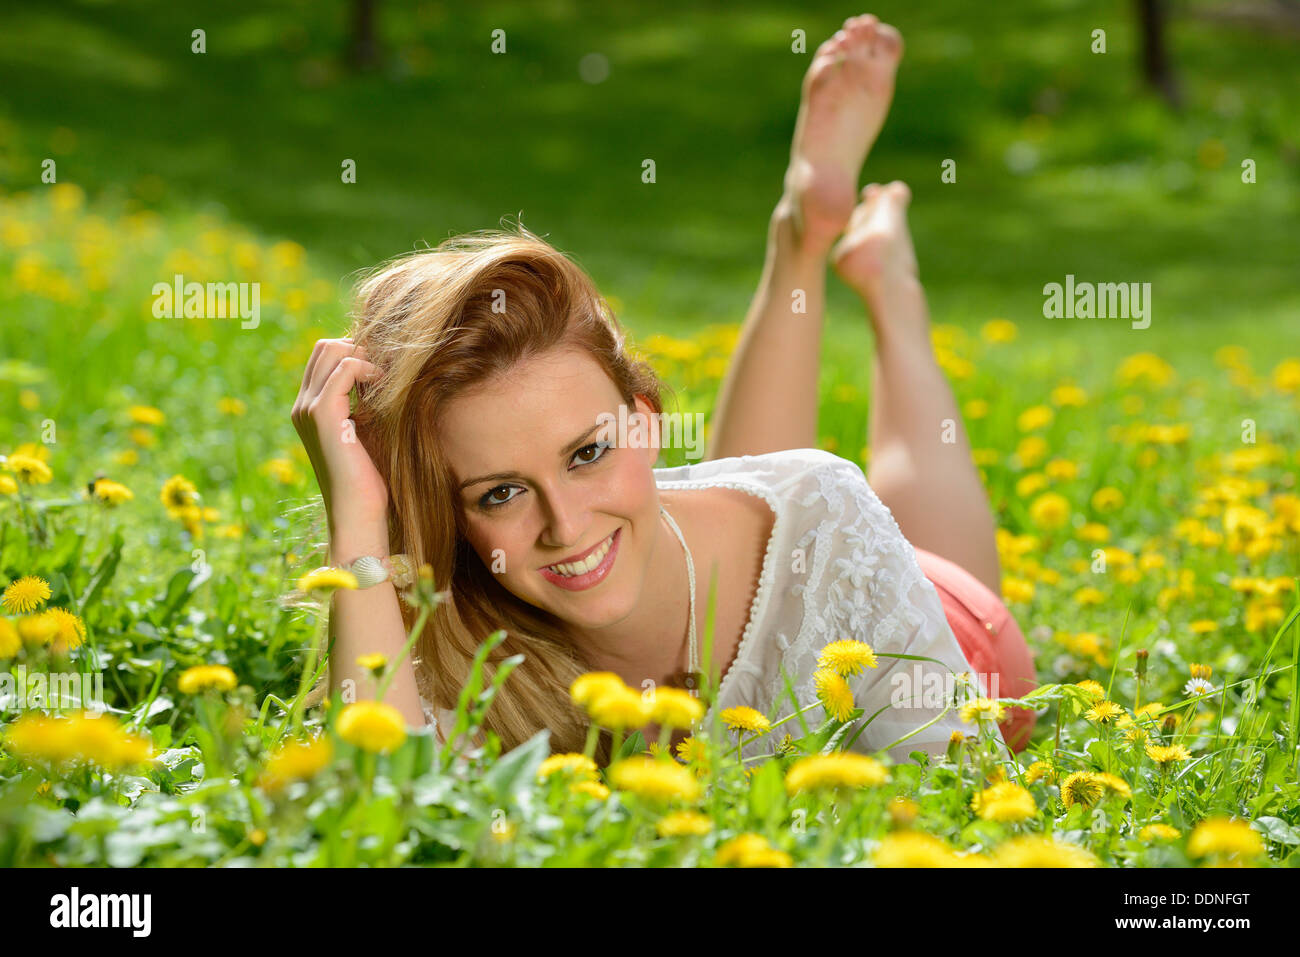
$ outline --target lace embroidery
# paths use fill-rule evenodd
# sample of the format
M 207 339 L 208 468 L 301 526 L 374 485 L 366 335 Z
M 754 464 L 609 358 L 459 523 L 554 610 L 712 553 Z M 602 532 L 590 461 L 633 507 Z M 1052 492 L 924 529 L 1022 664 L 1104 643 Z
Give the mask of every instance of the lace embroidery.
M 715 699 L 721 701 L 732 675 L 739 669 L 746 669 L 745 649 L 768 605 L 767 598 L 773 578 L 774 547 L 783 524 L 783 514 L 779 502 L 770 491 L 757 484 L 729 479 L 701 479 L 658 480 L 657 487 L 671 489 L 686 488 L 725 487 L 741 490 L 764 500 L 775 514 L 772 531 L 766 546 L 757 589 L 751 603 L 749 616 L 734 656 L 726 672 L 722 677 Z M 707 594 L 697 596 L 697 608 L 707 601 Z M 707 582 L 697 581 L 698 587 L 707 590 Z M 707 723 L 710 719 L 711 708 L 703 720 Z M 711 663 L 701 662 L 701 667 L 708 668 Z

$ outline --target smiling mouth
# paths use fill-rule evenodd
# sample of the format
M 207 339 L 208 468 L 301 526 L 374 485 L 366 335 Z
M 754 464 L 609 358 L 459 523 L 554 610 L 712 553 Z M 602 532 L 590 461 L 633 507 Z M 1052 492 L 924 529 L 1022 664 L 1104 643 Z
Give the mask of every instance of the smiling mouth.
M 599 566 L 612 547 L 614 536 L 618 530 L 608 536 L 581 560 L 544 566 L 548 570 L 561 577 L 576 577 L 587 573 Z

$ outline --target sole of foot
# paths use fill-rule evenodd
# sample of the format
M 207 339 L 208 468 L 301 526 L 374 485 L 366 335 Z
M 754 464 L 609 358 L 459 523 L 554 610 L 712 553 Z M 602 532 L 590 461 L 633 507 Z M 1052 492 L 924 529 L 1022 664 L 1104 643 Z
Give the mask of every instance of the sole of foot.
M 832 249 L 831 258 L 837 274 L 873 308 L 896 301 L 899 291 L 916 286 L 918 279 L 917 259 L 907 222 L 907 210 L 911 200 L 910 188 L 900 180 L 886 185 L 870 184 L 862 190 L 860 203 L 852 210 L 845 233 Z
M 818 48 L 805 75 L 785 186 L 801 241 L 825 252 L 846 226 L 857 199 L 857 183 L 864 160 L 883 126 L 893 95 L 896 71 L 904 49 L 900 32 L 869 14 L 847 19 L 842 28 Z

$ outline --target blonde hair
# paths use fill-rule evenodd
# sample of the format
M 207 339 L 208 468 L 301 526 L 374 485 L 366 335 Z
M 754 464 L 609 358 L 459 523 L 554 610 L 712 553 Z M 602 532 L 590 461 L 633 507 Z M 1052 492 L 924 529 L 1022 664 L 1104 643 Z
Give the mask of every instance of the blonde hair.
M 507 638 L 491 652 L 484 670 L 488 679 L 501 659 L 521 652 L 524 657 L 502 686 L 487 714 L 485 727 L 499 736 L 505 751 L 522 743 L 546 726 L 553 751 L 583 751 L 589 719 L 568 697 L 571 680 L 591 668 L 557 616 L 523 601 L 504 588 L 463 538 L 463 506 L 436 438 L 440 413 L 448 401 L 468 388 L 505 373 L 517 363 L 558 348 L 581 348 L 600 365 L 630 407 L 639 394 L 656 413 L 662 412 L 661 383 L 649 364 L 628 354 L 623 329 L 587 274 L 573 261 L 521 225 L 515 230 L 483 230 L 450 238 L 437 246 L 380 265 L 359 283 L 350 337 L 383 372 L 376 382 L 360 386 L 354 418 L 358 435 L 388 487 L 390 548 L 431 566 L 436 587 L 448 594 L 417 639 L 412 660 L 420 693 L 436 707 L 452 711 L 480 644 L 491 632 L 504 628 Z M 602 732 L 596 755 L 605 764 L 611 742 Z M 402 602 L 406 628 L 414 627 L 415 610 Z

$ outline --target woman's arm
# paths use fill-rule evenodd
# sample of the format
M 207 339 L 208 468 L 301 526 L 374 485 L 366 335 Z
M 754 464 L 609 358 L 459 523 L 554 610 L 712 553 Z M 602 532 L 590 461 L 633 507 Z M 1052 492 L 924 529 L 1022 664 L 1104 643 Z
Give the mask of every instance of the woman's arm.
M 821 339 L 825 304 L 826 256 L 809 250 L 799 241 L 790 200 L 784 198 L 771 216 L 764 269 L 724 380 L 711 423 L 707 459 L 759 454 L 793 448 L 816 447 Z
M 356 435 L 350 419 L 349 395 L 357 382 L 370 380 L 379 373 L 351 339 L 319 340 L 309 360 L 291 416 L 310 459 L 321 491 L 328 519 L 331 559 L 335 565 L 347 564 L 364 555 L 388 556 L 387 487 Z M 394 585 L 386 582 L 366 589 L 334 592 L 330 622 L 332 649 L 330 661 L 331 687 L 339 690 L 352 680 L 354 690 L 369 689 L 356 657 L 369 653 L 383 653 L 392 661 L 399 655 L 407 637 Z M 385 698 L 418 728 L 426 723 L 416 688 L 413 666 L 408 657 L 399 667 Z
M 350 687 L 354 690 L 369 688 L 370 676 L 356 661 L 359 656 L 374 653 L 383 654 L 391 663 L 401 654 L 408 634 L 401 616 L 398 594 L 390 579 L 365 589 L 349 590 L 342 589 L 334 591 L 330 619 L 330 637 L 332 644 L 330 663 L 330 692 Z M 421 704 L 413 667 L 409 657 L 400 665 L 385 695 L 385 702 L 397 708 L 409 725 L 420 727 L 428 723 Z M 374 529 L 369 533 L 344 532 L 331 535 L 331 562 L 335 565 L 347 564 L 364 555 L 387 557 L 386 535 L 381 529 Z

